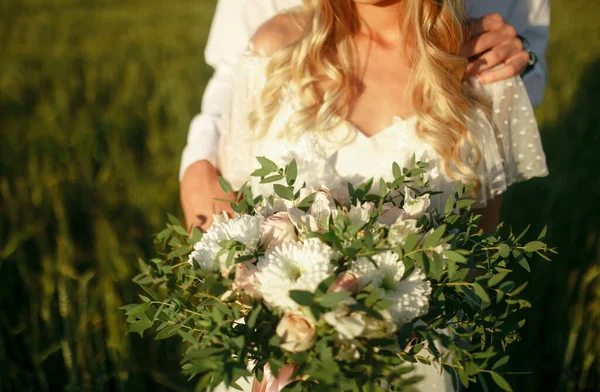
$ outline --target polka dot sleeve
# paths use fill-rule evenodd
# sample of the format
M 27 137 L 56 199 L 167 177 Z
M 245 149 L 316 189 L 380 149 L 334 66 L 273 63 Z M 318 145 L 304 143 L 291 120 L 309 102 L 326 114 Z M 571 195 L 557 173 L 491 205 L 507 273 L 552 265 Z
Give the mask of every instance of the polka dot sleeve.
M 510 185 L 536 177 L 548 176 L 548 170 L 539 130 L 535 115 L 522 79 L 517 76 L 494 84 L 477 87 L 485 92 L 492 100 L 492 123 L 480 112 L 471 126 L 476 128 L 476 133 L 480 141 L 482 156 L 479 170 L 482 183 L 482 203 L 485 204 L 487 198 L 492 198 L 504 192 Z

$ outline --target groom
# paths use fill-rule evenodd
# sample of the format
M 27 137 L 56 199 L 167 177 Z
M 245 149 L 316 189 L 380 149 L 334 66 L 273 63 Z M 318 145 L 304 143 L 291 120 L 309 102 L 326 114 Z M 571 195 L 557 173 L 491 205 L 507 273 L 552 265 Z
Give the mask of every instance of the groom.
M 206 229 L 211 225 L 213 214 L 231 210 L 226 202 L 214 200 L 230 197 L 219 188 L 216 164 L 220 117 L 229 99 L 233 71 L 255 30 L 264 22 L 281 11 L 300 5 L 302 0 L 219 0 L 205 53 L 206 62 L 216 70 L 206 88 L 203 99 L 202 112 L 193 119 L 190 126 L 187 145 L 183 151 L 180 172 L 181 201 L 187 225 Z M 469 13 L 473 19 L 470 23 L 470 38 L 465 46 L 464 54 L 470 61 L 466 69 L 467 76 L 477 76 L 480 82 L 485 84 L 508 78 L 518 74 L 522 75 L 533 105 L 538 106 L 543 98 L 546 81 L 545 51 L 547 46 L 550 14 L 550 0 L 466 0 Z

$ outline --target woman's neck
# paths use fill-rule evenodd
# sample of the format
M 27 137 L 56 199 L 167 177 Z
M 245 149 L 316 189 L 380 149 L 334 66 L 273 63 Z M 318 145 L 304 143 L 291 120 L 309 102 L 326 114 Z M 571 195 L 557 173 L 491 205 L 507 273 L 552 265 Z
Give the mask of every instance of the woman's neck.
M 358 35 L 365 35 L 375 41 L 388 45 L 398 42 L 401 29 L 401 21 L 405 6 L 405 2 L 401 0 L 385 0 L 376 4 L 364 4 L 359 2 L 355 2 L 356 11 L 361 22 L 361 27 Z

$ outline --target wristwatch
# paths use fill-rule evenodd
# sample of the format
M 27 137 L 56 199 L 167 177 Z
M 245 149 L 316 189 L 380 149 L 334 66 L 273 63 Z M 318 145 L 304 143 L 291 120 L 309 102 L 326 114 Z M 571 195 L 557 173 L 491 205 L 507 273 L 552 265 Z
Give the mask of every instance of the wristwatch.
M 529 54 L 529 61 L 527 66 L 525 70 L 523 71 L 521 75 L 523 76 L 530 72 L 535 66 L 537 63 L 538 59 L 536 53 L 531 49 L 533 49 L 531 43 L 524 37 L 520 35 L 516 36 L 522 41 L 524 50 Z

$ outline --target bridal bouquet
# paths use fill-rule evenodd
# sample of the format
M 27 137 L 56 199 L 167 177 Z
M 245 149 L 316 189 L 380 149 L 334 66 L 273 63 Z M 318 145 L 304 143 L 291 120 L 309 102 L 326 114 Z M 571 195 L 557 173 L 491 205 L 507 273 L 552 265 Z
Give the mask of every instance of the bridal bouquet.
M 478 382 L 486 388 L 491 381 L 506 391 L 511 389 L 501 371 L 509 359 L 504 353 L 506 346 L 519 339 L 518 331 L 524 324 L 524 309 L 531 305 L 518 296 L 526 287 L 531 258 L 537 254 L 544 258 L 553 251 L 543 243 L 544 233 L 535 241 L 521 244 L 523 235 L 484 234 L 478 227 L 479 217 L 470 211 L 474 202 L 466 198 L 470 190 L 460 185 L 449 199 L 443 212 L 432 209 L 426 176 L 427 164 L 413 161 L 410 168 L 393 167 L 394 182 L 368 181 L 356 188 L 349 184 L 347 191 L 308 188 L 299 183 L 295 161 L 283 168 L 264 158 L 259 158 L 262 168 L 252 174 L 274 189 L 269 197 L 254 196 L 249 186 L 242 187 L 233 206 L 235 217 L 216 216 L 214 225 L 205 234 L 195 231 L 190 235 L 172 215 L 168 226 L 155 238 L 165 252 L 148 262 L 139 261 L 142 271 L 135 279 L 147 295 L 139 295 L 143 303 L 124 306 L 130 331 L 141 334 L 155 326 L 156 339 L 178 336 L 184 341 L 183 370 L 197 381 L 197 391 L 211 389 L 223 384 L 235 388 L 242 377 L 253 378 L 268 390 L 322 391 L 409 390 L 421 380 L 414 367 L 433 366 L 457 374 L 463 385 Z M 222 189 L 229 193 L 232 187 L 221 178 Z

